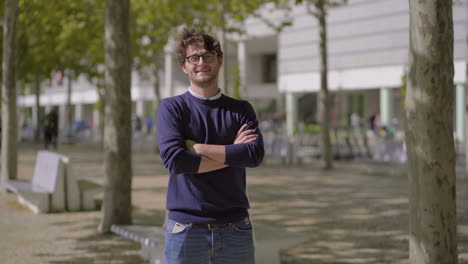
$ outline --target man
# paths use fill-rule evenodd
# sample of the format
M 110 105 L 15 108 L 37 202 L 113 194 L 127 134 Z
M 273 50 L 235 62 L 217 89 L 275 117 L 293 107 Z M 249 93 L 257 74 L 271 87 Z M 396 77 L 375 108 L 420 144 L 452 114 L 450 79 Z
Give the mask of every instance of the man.
M 166 264 L 230 264 L 247 264 L 254 263 L 254 250 L 252 228 L 248 213 L 249 203 L 246 194 L 246 167 L 255 167 L 260 165 L 264 155 L 263 138 L 258 128 L 255 112 L 249 103 L 224 96 L 218 86 L 218 73 L 223 63 L 223 54 L 219 42 L 209 35 L 191 28 L 185 28 L 181 33 L 181 38 L 177 48 L 177 53 L 182 69 L 188 76 L 190 83 L 189 90 L 181 95 L 165 99 L 159 107 L 157 125 L 158 142 L 163 163 L 170 170 L 167 198 L 168 220 L 166 226 L 166 241 L 165 256 Z
M 55 149 L 57 149 L 58 125 L 58 113 L 55 107 L 45 116 L 44 121 L 44 141 L 45 149 L 48 149 L 49 144 L 52 144 Z

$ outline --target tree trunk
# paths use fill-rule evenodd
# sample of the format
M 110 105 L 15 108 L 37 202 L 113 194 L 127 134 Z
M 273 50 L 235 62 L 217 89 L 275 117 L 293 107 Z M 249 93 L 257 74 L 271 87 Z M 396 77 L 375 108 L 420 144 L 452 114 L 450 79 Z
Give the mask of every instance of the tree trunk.
M 155 54 L 154 59 L 153 68 L 153 78 L 154 76 L 153 82 L 153 86 L 154 98 L 153 102 L 156 107 L 154 110 L 156 111 L 161 101 L 160 84 L 160 78 L 159 73 L 161 69 L 163 60 L 164 60 L 164 54 L 158 53 L 159 54 Z
M 106 0 L 105 27 L 105 53 L 106 69 L 105 75 L 106 105 L 105 109 L 106 117 L 105 124 L 104 161 L 106 184 L 102 212 L 102 217 L 99 230 L 104 233 L 110 232 L 111 224 L 132 224 L 131 214 L 132 210 L 131 195 L 132 168 L 131 127 L 131 65 L 129 15 L 130 5 L 129 0 Z
M 154 116 L 155 117 L 156 117 L 159 106 L 161 102 L 160 89 L 159 68 L 160 59 L 162 59 L 157 56 L 155 57 L 154 68 L 154 81 L 153 85 L 154 93 L 153 110 Z M 154 131 L 153 136 L 157 137 L 157 126 L 156 122 L 153 122 Z M 159 148 L 157 140 L 154 147 L 155 153 L 159 153 Z M 153 115 L 151 115 L 151 118 L 153 118 Z M 153 120 L 155 121 L 155 118 Z
M 102 85 L 102 80 L 98 81 L 98 87 L 99 107 L 98 112 L 99 110 L 99 125 L 98 123 L 99 131 L 98 130 L 99 135 L 101 144 L 101 149 L 104 150 L 104 133 L 105 129 L 104 125 L 105 115 L 105 107 L 106 103 L 105 96 L 105 89 Z
M 68 79 L 66 98 L 65 114 L 64 129 L 64 143 L 69 144 L 73 143 L 72 142 L 72 126 L 73 120 L 72 105 L 71 100 L 72 88 L 73 74 L 71 71 L 67 71 L 67 81 Z
M 325 4 L 324 0 L 319 0 L 316 5 L 318 17 L 319 26 L 320 42 L 320 49 L 321 63 L 320 67 L 321 77 L 321 89 L 319 93 L 319 112 L 321 115 L 321 122 L 322 150 L 321 148 L 324 169 L 332 169 L 333 166 L 332 161 L 332 156 L 330 134 L 329 129 L 330 131 L 330 101 L 328 87 L 328 79 L 327 74 L 328 70 L 327 59 L 327 42 L 326 19 L 326 15 Z
M 1 166 L 1 180 L 17 179 L 17 162 L 18 158 L 17 151 L 17 127 L 16 104 L 16 36 L 18 13 L 18 0 L 5 0 L 5 7 L 3 33 L 3 51 L 2 72 L 3 76 L 2 83 L 2 122 Z
M 468 33 L 466 37 L 465 48 L 465 63 L 466 67 L 465 72 L 465 94 L 464 105 L 465 103 L 464 112 L 464 140 L 465 160 L 465 166 L 467 173 L 468 171 Z M 467 22 L 465 26 L 468 28 L 468 19 Z M 467 11 L 468 13 L 468 9 L 466 9 Z M 466 14 L 467 16 L 468 18 L 468 14 Z
M 454 77 L 453 56 L 453 32 L 452 1 L 438 0 L 440 1 L 409 1 L 410 11 L 410 44 L 408 82 L 406 98 L 406 143 L 408 148 L 409 170 L 409 220 L 410 225 L 409 244 L 410 264 L 458 264 L 457 246 L 455 163 L 456 159 L 453 134 Z
M 468 174 L 468 40 L 467 38 L 467 43 L 466 48 L 467 46 L 466 55 L 467 55 L 466 62 L 466 66 L 465 87 L 465 92 L 464 105 L 465 103 L 464 112 L 464 143 L 465 163 L 465 174 Z M 468 39 L 468 34 L 467 37 Z
M 225 28 L 225 16 L 221 14 L 219 17 L 219 23 L 218 40 L 220 41 L 221 49 L 223 52 L 223 65 L 220 70 L 219 79 L 219 85 L 226 95 L 230 95 L 230 92 L 228 87 L 227 76 L 227 50 Z M 224 14 L 225 10 L 225 4 L 226 6 L 225 0 L 221 0 L 219 3 L 218 7 L 219 9 L 219 13 Z
M 42 129 L 42 121 L 41 123 L 42 117 L 40 105 L 40 83 L 41 85 L 39 74 L 36 74 L 35 83 L 35 99 L 36 115 L 36 119 L 37 121 L 36 126 L 34 132 L 34 141 L 37 143 L 41 142 L 40 141 L 40 137 Z

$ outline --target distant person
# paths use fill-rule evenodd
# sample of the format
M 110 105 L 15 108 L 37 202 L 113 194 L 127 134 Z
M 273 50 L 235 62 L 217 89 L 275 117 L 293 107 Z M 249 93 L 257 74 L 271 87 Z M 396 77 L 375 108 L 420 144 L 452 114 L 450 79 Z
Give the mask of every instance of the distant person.
M 381 117 L 379 113 L 377 112 L 375 115 L 374 123 L 374 127 L 377 129 L 378 129 L 382 126 Z
M 369 117 L 370 128 L 374 133 L 374 134 L 378 136 L 380 135 L 379 131 L 381 127 L 381 118 L 379 113 L 377 112 L 373 114 Z
M 141 148 L 143 143 L 142 127 L 143 126 L 141 118 L 137 115 L 135 115 L 133 121 L 133 140 L 135 144 L 133 145 L 139 148 Z
M 375 123 L 376 113 L 374 113 L 370 115 L 368 120 L 369 122 L 369 126 L 370 130 L 374 131 L 375 129 Z
M 142 128 L 142 123 L 141 118 L 137 115 L 136 117 L 135 115 L 134 124 L 134 130 L 137 132 L 141 132 Z
M 223 54 L 219 41 L 207 34 L 191 28 L 184 28 L 181 33 L 181 38 L 177 48 L 177 54 L 182 70 L 187 74 L 190 84 L 188 91 L 183 94 L 163 100 L 158 111 L 157 127 L 158 142 L 163 163 L 170 172 L 167 195 L 168 220 L 166 225 L 165 264 L 254 264 L 254 247 L 252 229 L 248 211 L 249 205 L 246 190 L 246 167 L 257 167 L 264 157 L 263 137 L 259 130 L 255 112 L 249 102 L 234 99 L 223 94 L 218 85 L 218 73 L 223 63 Z
M 151 134 L 153 123 L 153 121 L 151 117 L 147 117 L 146 120 L 146 127 L 147 131 L 146 131 L 148 135 Z
M 53 144 L 54 149 L 57 149 L 58 129 L 58 114 L 56 109 L 54 108 L 45 116 L 44 123 L 44 144 L 46 149 L 48 149 L 49 145 Z

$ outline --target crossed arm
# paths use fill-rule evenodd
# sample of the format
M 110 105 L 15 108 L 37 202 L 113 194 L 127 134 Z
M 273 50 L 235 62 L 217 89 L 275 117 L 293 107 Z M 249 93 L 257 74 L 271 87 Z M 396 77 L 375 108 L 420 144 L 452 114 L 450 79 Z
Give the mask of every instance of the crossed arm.
M 224 168 L 229 166 L 225 164 L 226 156 L 225 145 L 220 145 L 204 144 L 198 143 L 189 139 L 185 141 L 187 149 L 191 152 L 197 153 L 202 156 L 199 168 L 198 169 L 198 173 L 208 172 Z M 233 143 L 234 144 L 239 144 L 252 142 L 256 140 L 258 134 L 254 134 L 255 129 L 250 129 L 244 130 L 247 126 L 245 123 L 239 130 Z

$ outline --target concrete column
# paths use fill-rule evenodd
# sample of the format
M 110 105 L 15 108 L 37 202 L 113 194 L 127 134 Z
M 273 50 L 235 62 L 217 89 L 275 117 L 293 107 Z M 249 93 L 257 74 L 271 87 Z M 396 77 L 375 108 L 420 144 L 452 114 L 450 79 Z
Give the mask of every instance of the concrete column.
M 79 103 L 78 102 L 75 106 L 74 120 L 77 121 L 83 121 L 83 104 Z
M 291 138 L 294 134 L 294 126 L 297 125 L 298 111 L 297 99 L 296 95 L 290 92 L 286 93 L 286 128 L 287 136 Z
M 247 53 L 246 40 L 242 40 L 238 42 L 238 63 L 240 79 L 240 94 L 244 96 L 245 98 L 248 94 L 247 88 L 248 72 Z
M 102 136 L 100 132 L 101 132 L 100 125 L 100 118 L 99 109 L 93 106 L 92 119 L 92 135 L 94 140 L 99 141 L 101 140 L 101 136 Z
M 174 96 L 173 78 L 173 60 L 174 46 L 174 42 L 172 38 L 170 38 L 164 49 L 165 55 L 165 70 L 164 68 L 165 76 L 165 83 L 166 95 L 169 97 Z
M 135 102 L 136 106 L 136 111 L 135 109 L 136 113 L 135 114 L 141 118 L 143 120 L 145 114 L 144 111 L 144 101 L 142 100 L 138 100 Z
M 463 84 L 457 84 L 456 89 L 456 110 L 455 108 L 456 114 L 456 126 L 455 136 L 458 142 L 463 142 L 464 138 L 464 116 L 465 94 L 465 85 Z
M 286 112 L 285 93 L 278 93 L 278 95 L 276 97 L 276 106 L 277 112 Z
M 93 107 L 93 121 L 94 129 L 99 129 L 100 116 L 99 115 L 99 110 Z
M 286 162 L 289 164 L 293 164 L 297 163 L 296 149 L 297 148 L 294 136 L 296 132 L 294 128 L 298 129 L 297 128 L 298 124 L 298 103 L 297 96 L 289 91 L 286 95 L 286 129 L 288 141 L 287 154 Z
M 391 88 L 381 88 L 380 91 L 380 113 L 381 121 L 382 125 L 388 126 L 391 125 L 392 113 L 392 95 L 391 97 L 392 92 Z

